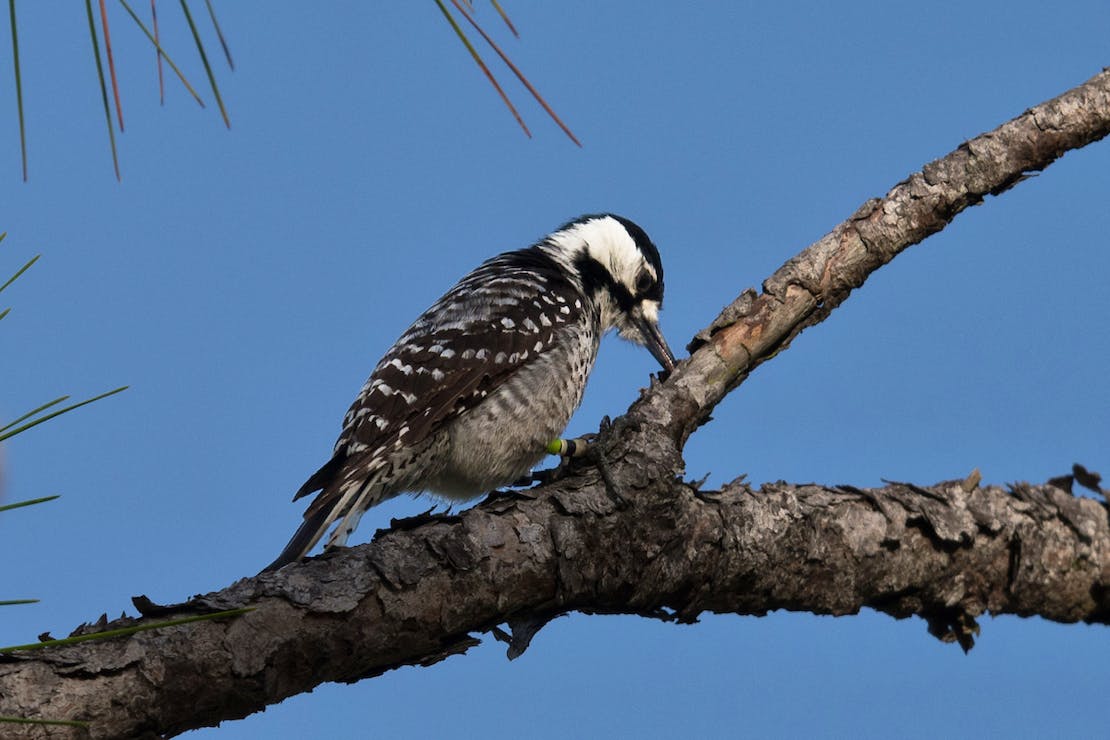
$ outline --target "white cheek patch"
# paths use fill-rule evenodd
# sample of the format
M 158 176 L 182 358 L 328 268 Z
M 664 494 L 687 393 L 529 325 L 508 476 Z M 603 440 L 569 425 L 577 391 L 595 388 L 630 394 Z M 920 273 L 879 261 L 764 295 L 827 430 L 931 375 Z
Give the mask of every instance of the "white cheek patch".
M 622 225 L 614 219 L 608 217 L 591 221 L 580 226 L 581 238 L 585 241 L 588 253 L 598 262 L 607 268 L 612 275 L 620 282 L 630 284 L 643 260 L 635 243 Z
M 658 322 L 660 306 L 659 301 L 646 299 L 641 302 L 641 311 L 643 316 L 649 321 L 654 323 Z

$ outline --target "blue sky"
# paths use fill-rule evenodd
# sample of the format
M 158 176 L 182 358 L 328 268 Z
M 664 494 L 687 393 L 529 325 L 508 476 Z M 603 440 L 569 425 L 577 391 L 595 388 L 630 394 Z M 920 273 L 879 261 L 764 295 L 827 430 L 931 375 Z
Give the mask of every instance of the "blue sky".
M 134 593 L 165 603 L 224 586 L 270 561 L 301 519 L 290 495 L 328 456 L 344 411 L 379 357 L 419 312 L 486 256 L 526 245 L 576 214 L 610 209 L 639 221 L 659 244 L 667 270 L 664 329 L 676 351 L 726 303 L 876 195 L 963 141 L 1091 77 L 1109 62 L 1110 4 L 1013 2 L 705 4 L 689 10 L 672 3 L 505 2 L 524 38 L 509 40 L 486 4 L 478 12 L 586 145 L 579 150 L 502 74 L 536 137 L 525 139 L 430 2 L 295 4 L 217 4 L 239 69 L 219 74 L 233 130 L 167 79 L 167 106 L 159 109 L 152 50 L 113 8 L 126 133 L 119 135 L 123 183 L 113 180 L 83 11 L 19 4 L 31 182 L 21 184 L 11 73 L 0 74 L 1 274 L 41 251 L 43 259 L 2 298 L 14 310 L 0 325 L 0 419 L 65 392 L 84 397 L 126 383 L 131 390 L 15 439 L 4 448 L 6 500 L 61 493 L 61 501 L 2 516 L 0 598 L 40 597 L 42 604 L 0 611 L 0 633 L 8 645 L 126 610 Z M 929 483 L 981 470 L 986 482 L 1042 481 L 1078 463 L 1109 473 L 1110 406 L 1107 395 L 1110 149 L 1106 141 L 1068 155 L 1041 175 L 961 215 L 953 225 L 881 270 L 824 324 L 809 330 L 726 400 L 687 448 L 689 477 L 878 485 L 883 478 Z M 1080 736 L 1103 726 L 1110 641 L 1104 628 L 989 617 L 971 655 L 929 637 L 921 620 L 777 613 L 764 618 L 712 617 L 686 628 L 629 618 L 571 616 L 550 624 L 513 664 L 494 640 L 429 669 L 407 669 L 352 686 L 329 686 L 194 738 L 692 736 Z M 648 353 L 607 339 L 572 434 L 626 408 L 655 365 Z M 160 12 L 167 45 L 202 92 L 204 79 L 173 3 Z M 366 515 L 360 536 L 427 505 L 407 497 Z

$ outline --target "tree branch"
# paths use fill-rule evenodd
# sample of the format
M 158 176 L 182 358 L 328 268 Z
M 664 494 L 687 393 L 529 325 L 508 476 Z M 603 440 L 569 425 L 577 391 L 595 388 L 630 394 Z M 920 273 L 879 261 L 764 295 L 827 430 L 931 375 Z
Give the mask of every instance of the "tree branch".
M 587 468 L 547 488 L 542 496 L 514 495 L 496 498 L 461 514 L 379 533 L 373 542 L 238 583 L 173 609 L 208 611 L 251 605 L 257 610 L 231 621 L 208 622 L 7 658 L 0 665 L 1 713 L 91 720 L 91 737 L 155 737 L 242 716 L 326 681 L 352 682 L 404 665 L 429 665 L 477 644 L 473 635 L 509 622 L 517 654 L 542 624 L 563 612 L 622 613 L 691 623 L 702 611 L 759 615 L 781 608 L 844 616 L 868 607 L 902 618 L 915 614 L 927 620 L 931 633 L 970 647 L 981 613 L 1035 615 L 1059 621 L 1110 622 L 1110 526 L 1105 505 L 1046 485 L 966 489 L 960 480 L 924 488 L 902 483 L 873 490 L 768 484 L 757 492 L 739 483 L 701 494 L 685 483 L 644 474 L 636 453 L 618 467 L 631 505 L 617 509 L 596 472 Z M 110 629 L 135 620 L 97 626 Z
M 497 629 L 517 655 L 546 621 L 564 612 L 624 613 L 691 622 L 703 611 L 759 615 L 778 608 L 847 615 L 867 606 L 900 618 L 919 614 L 936 636 L 970 647 L 983 611 L 1098 623 L 1110 622 L 1110 527 L 1106 503 L 1076 497 L 1056 486 L 978 487 L 975 480 L 924 487 L 897 483 L 878 489 L 767 484 L 757 492 L 739 482 L 709 493 L 681 481 L 683 444 L 721 398 L 808 326 L 821 321 L 873 272 L 906 248 L 942 228 L 963 209 L 1011 187 L 1063 154 L 1110 134 L 1110 75 L 1110 71 L 957 148 L 869 203 L 766 280 L 763 294 L 746 291 L 691 343 L 692 354 L 665 383 L 655 384 L 597 440 L 610 480 L 589 464 L 578 463 L 562 478 L 532 491 L 495 497 L 458 516 L 433 518 L 379 532 L 373 542 L 235 583 L 226 589 L 168 608 L 137 602 L 150 619 L 253 605 L 255 611 L 235 619 L 201 622 L 77 645 L 0 656 L 0 715 L 90 721 L 89 737 L 157 737 L 240 717 L 326 681 L 355 681 L 407 664 L 429 665 L 478 643 L 473 634 Z M 145 620 L 124 619 L 85 630 L 115 629 Z M 5 736 L 19 736 L 22 726 L 5 725 Z
M 1066 152 L 1100 140 L 1110 133 L 1110 67 L 1079 86 L 1030 109 L 993 130 L 972 139 L 895 185 L 885 196 L 864 202 L 852 216 L 786 263 L 764 282 L 764 293 L 745 292 L 722 311 L 721 315 L 688 346 L 694 354 L 669 385 L 686 390 L 669 403 L 686 436 L 707 417 L 713 407 L 757 366 L 781 351 L 803 330 L 823 320 L 876 270 L 907 248 L 944 228 L 965 208 L 981 204 L 987 195 L 998 195 L 1044 169 Z

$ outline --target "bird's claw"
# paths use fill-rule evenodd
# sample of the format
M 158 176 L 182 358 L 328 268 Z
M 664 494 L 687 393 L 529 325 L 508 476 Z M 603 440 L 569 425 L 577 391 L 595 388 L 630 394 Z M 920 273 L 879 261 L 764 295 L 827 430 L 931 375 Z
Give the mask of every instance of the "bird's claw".
M 598 433 L 587 433 L 572 439 L 556 439 L 547 445 L 547 453 L 560 456 L 560 462 L 558 466 L 533 472 L 514 483 L 513 486 L 529 486 L 537 483 L 545 484 L 561 479 L 573 465 L 575 460 L 580 460 L 597 468 L 605 485 L 606 493 L 617 508 L 622 509 L 628 507 L 628 501 L 620 493 L 599 441 L 608 431 L 612 425 L 610 418 L 606 416 L 601 419 Z

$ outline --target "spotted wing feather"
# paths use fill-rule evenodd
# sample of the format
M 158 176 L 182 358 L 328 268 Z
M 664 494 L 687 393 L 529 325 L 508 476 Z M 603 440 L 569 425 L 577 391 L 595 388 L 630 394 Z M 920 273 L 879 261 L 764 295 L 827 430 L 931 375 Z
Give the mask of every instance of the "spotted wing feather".
M 306 513 L 306 518 L 316 517 L 321 510 L 336 508 L 345 495 L 377 473 L 392 450 L 417 447 L 448 422 L 477 404 L 507 377 L 559 343 L 558 324 L 572 321 L 582 309 L 581 294 L 546 255 L 534 248 L 507 253 L 491 259 L 464 278 L 415 321 L 378 364 L 346 416 L 332 459 L 299 490 L 298 497 L 322 490 Z M 347 504 L 328 518 L 327 525 L 343 514 Z

